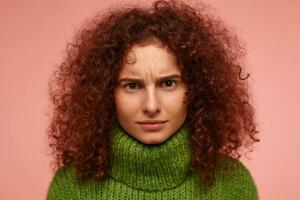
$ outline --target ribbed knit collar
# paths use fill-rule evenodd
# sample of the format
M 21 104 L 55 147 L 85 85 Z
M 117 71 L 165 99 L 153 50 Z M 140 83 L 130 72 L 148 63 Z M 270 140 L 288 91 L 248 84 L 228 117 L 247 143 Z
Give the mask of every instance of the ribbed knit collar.
M 189 170 L 191 151 L 188 138 L 188 128 L 185 123 L 174 135 L 165 142 L 161 144 L 149 145 L 141 143 L 131 136 L 126 133 L 123 129 L 118 127 L 113 138 L 113 162 L 112 169 L 109 176 L 135 189 L 150 191 L 171 189 L 183 183 L 187 177 Z

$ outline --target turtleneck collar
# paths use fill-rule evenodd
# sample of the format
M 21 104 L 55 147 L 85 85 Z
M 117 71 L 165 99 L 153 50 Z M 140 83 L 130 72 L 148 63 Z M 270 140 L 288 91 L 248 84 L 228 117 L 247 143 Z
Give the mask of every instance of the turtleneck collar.
M 185 181 L 189 172 L 189 167 L 191 156 L 191 151 L 188 136 L 188 128 L 186 124 L 182 124 L 184 125 L 170 138 L 165 142 L 161 144 L 149 145 L 141 143 L 131 136 L 126 133 L 122 128 L 118 127 L 115 129 L 115 133 L 113 139 L 113 162 L 110 176 L 117 180 L 129 186 L 137 189 L 150 191 L 171 189 L 179 185 Z

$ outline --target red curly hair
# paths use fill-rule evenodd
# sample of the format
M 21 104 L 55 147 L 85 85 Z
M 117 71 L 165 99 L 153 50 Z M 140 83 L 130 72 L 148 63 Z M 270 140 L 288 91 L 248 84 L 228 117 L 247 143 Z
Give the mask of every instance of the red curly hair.
M 110 10 L 104 14 L 95 17 L 81 28 L 76 35 L 73 42 L 67 45 L 66 55 L 63 61 L 54 72 L 49 82 L 49 94 L 53 107 L 51 122 L 47 130 L 51 152 L 54 158 L 53 163 L 55 170 L 63 165 L 73 165 L 76 169 L 76 175 L 78 179 L 92 177 L 96 180 L 102 180 L 108 175 L 111 168 L 111 158 L 112 154 L 111 139 L 108 134 L 117 123 L 116 112 L 114 104 L 114 89 L 117 84 L 117 77 L 122 67 L 127 53 L 134 44 L 146 44 L 160 42 L 173 52 L 181 69 L 183 78 L 188 87 L 188 112 L 186 122 L 189 126 L 192 149 L 191 168 L 204 172 L 199 175 L 199 181 L 209 185 L 214 183 L 214 172 L 217 166 L 218 157 L 222 154 L 239 159 L 242 146 L 251 149 L 251 145 L 260 140 L 255 137 L 257 133 L 254 115 L 254 110 L 248 90 L 247 76 L 242 78 L 242 61 L 246 52 L 236 37 L 224 23 L 210 14 L 206 6 L 200 3 L 197 9 L 178 1 L 170 1 L 155 1 L 151 7 L 147 8 L 137 6 Z

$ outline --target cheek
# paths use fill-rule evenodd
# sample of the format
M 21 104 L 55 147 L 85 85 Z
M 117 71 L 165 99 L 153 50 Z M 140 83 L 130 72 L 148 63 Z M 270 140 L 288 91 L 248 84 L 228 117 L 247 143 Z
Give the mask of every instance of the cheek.
M 179 113 L 185 112 L 187 107 L 186 104 L 185 102 L 184 104 L 185 99 L 185 95 L 184 92 L 180 92 L 172 95 L 164 96 L 163 100 L 164 102 L 165 107 L 172 113 L 176 113 L 181 112 Z
M 116 93 L 115 96 L 115 102 L 116 110 L 119 116 L 125 116 L 123 117 L 130 116 L 138 109 L 138 102 L 133 98 L 128 97 L 128 95 L 125 95 L 121 93 Z

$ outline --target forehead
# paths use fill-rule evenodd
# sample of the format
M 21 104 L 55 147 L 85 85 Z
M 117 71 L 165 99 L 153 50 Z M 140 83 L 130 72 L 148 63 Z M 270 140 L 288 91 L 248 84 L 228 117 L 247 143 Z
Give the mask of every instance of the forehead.
M 130 74 L 137 75 L 142 73 L 146 73 L 165 74 L 171 72 L 176 72 L 180 73 L 180 69 L 177 65 L 176 58 L 173 52 L 172 52 L 166 47 L 160 44 L 150 44 L 142 46 L 136 44 L 130 49 L 125 57 L 123 66 L 121 70 L 122 74 Z

